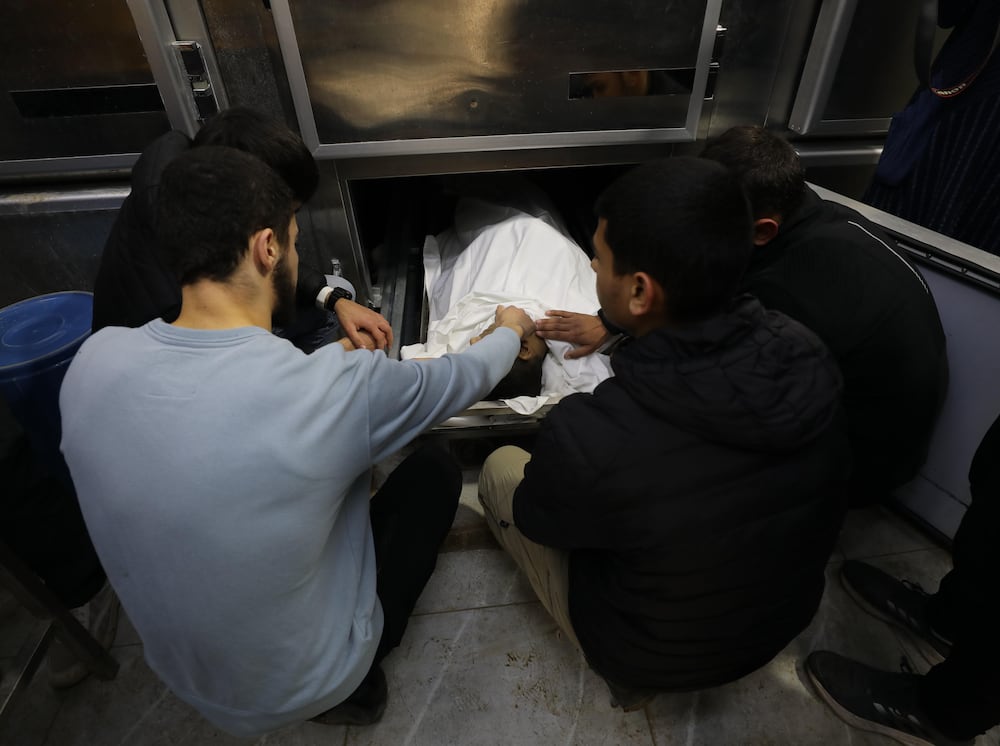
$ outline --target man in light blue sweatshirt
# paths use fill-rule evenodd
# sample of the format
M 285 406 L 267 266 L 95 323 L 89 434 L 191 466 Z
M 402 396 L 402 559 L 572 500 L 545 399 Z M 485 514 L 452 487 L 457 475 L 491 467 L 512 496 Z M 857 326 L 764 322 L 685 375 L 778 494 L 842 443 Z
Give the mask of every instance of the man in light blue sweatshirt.
M 378 661 L 399 642 L 411 609 L 434 567 L 437 549 L 453 519 L 460 483 L 456 466 L 442 455 L 423 448 L 404 462 L 370 501 L 370 466 L 404 446 L 423 430 L 478 401 L 507 373 L 534 325 L 519 308 L 498 307 L 496 331 L 463 353 L 425 361 L 398 362 L 343 340 L 306 355 L 269 331 L 293 302 L 298 260 L 292 196 L 279 177 L 254 157 L 228 148 L 205 147 L 186 152 L 167 167 L 159 191 L 158 220 L 161 248 L 182 283 L 182 309 L 173 324 L 158 319 L 136 329 L 109 327 L 91 336 L 75 357 L 61 389 L 62 446 L 91 536 L 110 580 L 143 641 L 148 664 L 174 692 L 219 727 L 238 736 L 253 736 L 312 718 L 328 723 L 365 724 L 379 719 L 386 702 L 386 682 Z

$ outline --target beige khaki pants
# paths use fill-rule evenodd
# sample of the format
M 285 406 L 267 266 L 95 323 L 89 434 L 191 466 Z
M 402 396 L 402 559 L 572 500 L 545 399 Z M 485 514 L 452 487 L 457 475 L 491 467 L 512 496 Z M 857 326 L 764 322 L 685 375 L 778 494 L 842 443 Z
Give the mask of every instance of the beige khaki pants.
M 525 466 L 531 457 L 527 451 L 513 446 L 505 446 L 496 450 L 486 459 L 480 474 L 478 493 L 489 527 L 499 543 L 511 556 L 527 577 L 536 595 L 568 639 L 579 648 L 579 644 L 570 621 L 568 605 L 568 552 L 556 550 L 530 541 L 515 527 L 512 512 L 512 498 L 517 487 L 523 479 Z

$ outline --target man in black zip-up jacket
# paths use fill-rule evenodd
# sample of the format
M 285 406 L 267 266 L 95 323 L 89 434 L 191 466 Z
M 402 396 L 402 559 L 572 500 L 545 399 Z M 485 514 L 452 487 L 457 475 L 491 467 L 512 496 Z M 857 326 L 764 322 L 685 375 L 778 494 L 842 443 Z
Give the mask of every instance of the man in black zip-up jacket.
M 800 159 L 791 144 L 776 134 L 759 127 L 733 127 L 708 145 L 702 155 L 723 164 L 739 176 L 752 206 L 755 248 L 742 288 L 758 297 L 767 308 L 779 310 L 806 325 L 822 339 L 838 362 L 844 378 L 844 405 L 848 420 L 854 463 L 850 499 L 854 506 L 886 499 L 891 491 L 912 479 L 926 459 L 931 435 L 947 387 L 948 373 L 945 338 L 935 301 L 923 277 L 886 234 L 853 209 L 819 198 L 805 183 Z
M 654 691 L 701 689 L 734 680 L 765 664 L 810 623 L 823 593 L 825 567 L 846 510 L 845 486 L 850 466 L 845 423 L 839 404 L 841 378 L 834 361 L 816 336 L 796 321 L 763 308 L 752 296 L 735 297 L 752 249 L 750 212 L 737 180 L 722 166 L 702 159 L 675 158 L 638 167 L 614 183 L 598 201 L 599 224 L 594 238 L 598 296 L 607 319 L 634 338 L 611 356 L 615 375 L 590 394 L 567 396 L 544 419 L 532 455 L 510 446 L 496 451 L 483 466 L 479 493 L 492 531 L 524 570 L 546 608 L 608 683 L 615 701 L 627 710 L 640 706 Z

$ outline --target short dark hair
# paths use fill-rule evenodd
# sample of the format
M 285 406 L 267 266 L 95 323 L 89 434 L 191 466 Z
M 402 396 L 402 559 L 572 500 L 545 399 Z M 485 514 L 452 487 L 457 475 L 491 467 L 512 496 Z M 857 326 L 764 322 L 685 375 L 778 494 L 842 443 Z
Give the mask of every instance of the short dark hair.
M 238 149 L 256 156 L 277 172 L 290 188 L 296 200 L 303 204 L 311 198 L 317 189 L 319 177 L 318 168 L 314 158 L 299 136 L 283 124 L 255 110 L 245 107 L 234 107 L 218 112 L 196 133 L 193 142 L 195 147 L 206 146 L 224 146 Z
M 516 358 L 510 371 L 494 388 L 484 399 L 490 400 L 509 399 L 521 396 L 539 396 L 541 389 L 541 376 L 545 355 L 540 355 L 528 359 Z
M 246 253 L 249 239 L 254 233 L 265 228 L 272 228 L 282 246 L 287 243 L 293 211 L 293 196 L 285 182 L 262 161 L 247 153 L 231 148 L 208 146 L 189 150 L 170 163 L 163 172 L 157 197 L 156 233 L 159 246 L 168 265 L 183 285 L 202 279 L 223 281 L 230 277 Z
M 716 138 L 710 139 L 700 156 L 721 163 L 736 174 L 748 196 L 755 219 L 776 214 L 785 219 L 794 213 L 801 204 L 806 188 L 804 170 L 799 157 L 793 146 L 778 134 L 758 126 L 740 126 L 731 128 Z
M 622 175 L 599 196 L 595 207 L 598 217 L 606 220 L 605 239 L 613 255 L 613 270 L 616 275 L 644 271 L 661 284 L 666 292 L 669 317 L 677 321 L 694 321 L 717 314 L 736 293 L 752 252 L 752 222 L 746 198 L 736 178 L 720 164 L 692 157 L 676 157 L 648 162 Z

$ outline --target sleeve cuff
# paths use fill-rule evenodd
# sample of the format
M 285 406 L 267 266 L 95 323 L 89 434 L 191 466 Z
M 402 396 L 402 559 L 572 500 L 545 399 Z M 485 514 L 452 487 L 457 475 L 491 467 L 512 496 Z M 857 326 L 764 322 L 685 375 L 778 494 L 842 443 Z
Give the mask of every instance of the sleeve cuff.
M 322 310 L 326 310 L 326 303 L 333 290 L 330 286 L 325 286 L 320 289 L 315 301 L 316 307 Z

